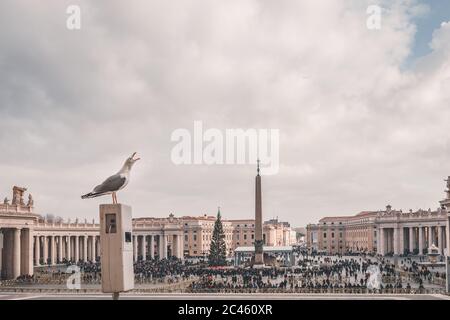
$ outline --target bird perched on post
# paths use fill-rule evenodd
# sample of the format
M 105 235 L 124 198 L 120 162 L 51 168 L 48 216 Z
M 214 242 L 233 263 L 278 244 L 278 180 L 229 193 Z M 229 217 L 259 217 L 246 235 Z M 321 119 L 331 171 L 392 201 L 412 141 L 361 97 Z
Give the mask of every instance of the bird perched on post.
M 83 199 L 98 197 L 103 195 L 112 194 L 113 204 L 117 204 L 117 197 L 116 192 L 126 187 L 129 181 L 131 168 L 132 168 L 136 161 L 140 160 L 140 158 L 135 158 L 136 152 L 131 155 L 131 157 L 127 158 L 124 164 L 118 173 L 112 176 L 107 179 L 101 184 L 95 187 L 93 191 L 81 197 Z

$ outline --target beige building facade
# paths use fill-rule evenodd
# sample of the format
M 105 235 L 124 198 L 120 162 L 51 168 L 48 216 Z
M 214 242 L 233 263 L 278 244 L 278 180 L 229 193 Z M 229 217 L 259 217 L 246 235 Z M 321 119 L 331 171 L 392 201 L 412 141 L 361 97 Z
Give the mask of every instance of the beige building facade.
M 22 275 L 32 275 L 35 266 L 54 265 L 68 261 L 97 261 L 100 256 L 100 243 L 99 224 L 85 220 L 49 221 L 34 212 L 34 200 L 30 194 L 28 200 L 24 201 L 25 188 L 13 187 L 13 200 L 6 199 L 0 206 L 0 279 L 14 279 Z M 186 257 L 204 257 L 208 255 L 216 217 L 206 215 L 198 217 L 183 216 L 178 218 L 171 214 L 166 218 L 134 218 L 132 223 L 133 227 L 133 255 L 135 261 L 150 259 L 163 259 L 172 256 L 182 259 Z M 228 256 L 232 257 L 237 247 L 254 244 L 254 219 L 246 220 L 223 220 L 223 225 Z M 264 238 L 268 246 L 290 245 L 293 230 L 284 223 L 272 223 L 264 223 Z
M 184 255 L 192 257 L 206 257 L 209 253 L 210 245 L 215 223 L 216 217 L 212 216 L 204 215 L 196 217 L 184 216 L 180 218 L 183 222 L 184 234 Z M 233 256 L 236 248 L 244 246 L 254 246 L 255 240 L 255 219 L 244 219 L 232 220 L 222 219 L 223 230 L 224 230 L 227 253 L 229 257 Z M 263 224 L 263 240 L 265 246 L 287 246 L 295 244 L 296 240 L 296 232 L 286 223 L 281 223 L 275 220 L 267 221 Z
M 354 252 L 376 253 L 382 255 L 398 255 L 407 254 L 424 255 L 433 244 L 438 247 L 440 255 L 448 255 L 449 241 L 449 215 L 448 211 L 450 200 L 450 183 L 448 183 L 447 200 L 441 201 L 441 207 L 434 211 L 430 209 L 426 210 L 409 211 L 395 210 L 389 205 L 383 210 L 362 212 L 354 216 L 345 216 L 325 217 L 316 224 L 308 224 L 307 229 L 307 245 L 310 250 L 318 252 L 325 252 L 331 254 L 342 254 Z

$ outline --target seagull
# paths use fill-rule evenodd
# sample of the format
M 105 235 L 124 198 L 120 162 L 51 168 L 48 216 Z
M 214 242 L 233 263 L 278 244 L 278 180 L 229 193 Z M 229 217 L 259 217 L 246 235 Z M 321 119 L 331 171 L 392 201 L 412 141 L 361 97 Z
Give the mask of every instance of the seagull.
M 136 161 L 140 160 L 140 158 L 134 158 L 137 152 L 134 152 L 131 157 L 127 158 L 124 164 L 118 173 L 111 176 L 107 179 L 101 184 L 95 187 L 93 191 L 81 197 L 83 199 L 98 197 L 103 195 L 112 194 L 113 204 L 117 204 L 117 199 L 116 192 L 126 187 L 130 179 L 130 172 L 132 168 Z

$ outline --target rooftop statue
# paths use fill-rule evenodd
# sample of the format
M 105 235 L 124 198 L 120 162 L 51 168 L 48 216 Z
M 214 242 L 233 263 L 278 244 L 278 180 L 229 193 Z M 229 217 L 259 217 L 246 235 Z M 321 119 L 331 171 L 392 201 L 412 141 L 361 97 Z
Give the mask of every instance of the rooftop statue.
M 443 180 L 447 182 L 447 190 L 445 191 L 447 195 L 447 199 L 450 199 L 450 175 L 447 180 Z
M 28 197 L 28 201 L 27 205 L 28 207 L 32 207 L 34 206 L 34 202 L 33 198 L 31 194 L 30 193 Z
M 26 190 L 27 190 L 26 188 L 14 186 L 13 189 L 13 194 L 12 205 L 25 205 L 23 198 L 23 195 Z

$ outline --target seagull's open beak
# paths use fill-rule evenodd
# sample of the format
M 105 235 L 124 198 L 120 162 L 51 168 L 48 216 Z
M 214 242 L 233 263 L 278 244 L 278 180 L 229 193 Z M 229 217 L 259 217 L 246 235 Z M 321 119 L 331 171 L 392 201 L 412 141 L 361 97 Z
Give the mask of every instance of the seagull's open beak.
M 134 152 L 131 157 L 131 158 L 133 161 L 137 161 L 141 159 L 142 158 L 138 158 L 134 159 L 134 158 L 137 153 L 138 152 Z

